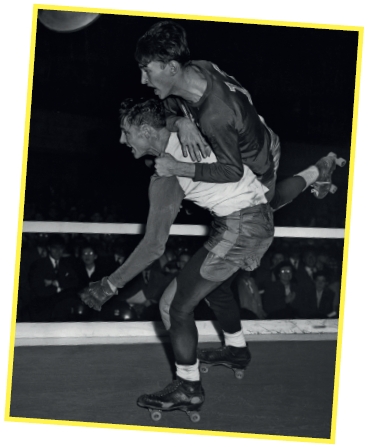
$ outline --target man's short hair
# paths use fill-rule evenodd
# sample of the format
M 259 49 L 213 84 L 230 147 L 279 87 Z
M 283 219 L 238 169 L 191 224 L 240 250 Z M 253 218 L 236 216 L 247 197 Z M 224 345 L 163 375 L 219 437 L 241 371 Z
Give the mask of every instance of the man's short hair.
M 190 52 L 187 41 L 186 32 L 182 26 L 172 21 L 163 21 L 155 24 L 139 39 L 136 47 L 135 58 L 140 65 L 146 65 L 153 61 L 160 61 L 166 64 L 173 59 L 183 65 L 187 64 L 190 60 Z
M 287 261 L 283 261 L 278 264 L 277 265 L 274 270 L 275 275 L 277 279 L 280 279 L 281 271 L 283 268 L 288 267 L 289 267 L 293 276 L 294 276 L 294 268 L 291 263 L 290 261 L 286 260 Z
M 85 241 L 80 247 L 79 253 L 82 254 L 84 250 L 88 250 L 86 249 L 93 251 L 93 252 L 96 256 L 97 252 L 97 250 L 94 243 L 88 242 L 90 241 Z
M 124 122 L 130 125 L 140 126 L 146 123 L 156 129 L 161 129 L 166 126 L 166 120 L 164 107 L 162 101 L 154 98 L 146 100 L 137 101 L 131 98 L 128 98 L 121 103 L 120 111 L 120 122 L 122 126 Z

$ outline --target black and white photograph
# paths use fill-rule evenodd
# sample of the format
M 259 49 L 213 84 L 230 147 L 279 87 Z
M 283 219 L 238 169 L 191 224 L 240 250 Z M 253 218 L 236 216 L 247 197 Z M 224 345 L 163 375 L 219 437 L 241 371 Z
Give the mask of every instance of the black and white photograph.
M 229 438 L 328 443 L 337 441 L 340 372 L 343 361 L 345 310 L 354 294 L 346 294 L 353 186 L 357 149 L 358 108 L 361 77 L 363 27 L 353 25 L 264 20 L 178 14 L 96 7 L 36 5 L 33 10 L 23 158 L 13 304 L 5 420 L 11 422 L 195 435 Z M 360 301 L 355 300 L 353 313 L 361 314 Z

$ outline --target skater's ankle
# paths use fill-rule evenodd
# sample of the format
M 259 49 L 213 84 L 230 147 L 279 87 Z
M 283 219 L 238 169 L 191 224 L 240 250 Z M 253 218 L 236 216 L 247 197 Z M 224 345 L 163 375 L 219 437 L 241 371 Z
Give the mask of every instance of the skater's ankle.
M 190 381 L 199 381 L 200 379 L 199 364 L 199 360 L 197 359 L 196 363 L 192 365 L 181 365 L 176 363 L 176 373 L 179 378 Z
M 316 182 L 319 176 L 319 172 L 318 168 L 314 165 L 312 166 L 311 166 L 305 170 L 295 175 L 303 178 L 306 184 L 304 190 L 311 185 Z
M 231 346 L 239 348 L 244 348 L 246 345 L 246 343 L 243 332 L 241 329 L 240 331 L 231 334 L 224 331 L 223 333 L 224 335 L 225 346 Z

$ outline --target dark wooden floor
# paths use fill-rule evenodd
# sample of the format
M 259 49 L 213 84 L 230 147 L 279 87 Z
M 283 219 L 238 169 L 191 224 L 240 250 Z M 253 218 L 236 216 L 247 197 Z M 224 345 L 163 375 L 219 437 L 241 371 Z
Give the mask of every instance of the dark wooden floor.
M 336 341 L 277 341 L 271 342 L 252 342 L 250 346 L 253 358 L 243 380 L 235 379 L 232 370 L 220 366 L 212 368 L 202 379 L 206 394 L 206 401 L 202 408 L 200 421 L 196 424 L 192 423 L 184 412 L 178 411 L 164 413 L 161 421 L 153 422 L 147 411 L 136 406 L 136 399 L 141 394 L 159 390 L 169 383 L 173 376 L 170 344 L 21 347 L 15 348 L 10 413 L 11 417 L 141 426 L 150 426 L 183 429 L 314 438 L 330 438 L 336 350 Z

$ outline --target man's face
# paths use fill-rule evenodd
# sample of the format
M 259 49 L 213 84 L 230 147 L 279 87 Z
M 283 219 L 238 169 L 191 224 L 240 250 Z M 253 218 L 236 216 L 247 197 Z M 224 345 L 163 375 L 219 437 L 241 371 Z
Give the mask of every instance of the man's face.
M 316 262 L 316 257 L 313 252 L 307 252 L 304 257 L 304 261 L 307 266 L 313 268 L 315 266 Z
M 96 261 L 97 256 L 93 250 L 94 249 L 88 248 L 86 248 L 82 250 L 81 254 L 81 258 L 85 265 L 88 266 L 94 264 L 95 259 Z
M 54 245 L 56 246 L 50 246 L 49 249 L 50 256 L 55 260 L 58 261 L 60 260 L 62 256 L 65 248 L 59 245 Z
M 293 275 L 292 272 L 292 268 L 289 266 L 285 266 L 280 269 L 280 273 L 279 275 L 281 280 L 288 281 L 290 281 L 291 280 Z
M 316 289 L 319 291 L 323 291 L 327 284 L 327 281 L 325 277 L 323 276 L 317 276 L 317 278 L 315 280 Z
M 121 127 L 121 132 L 120 143 L 126 145 L 132 149 L 132 154 L 136 159 L 140 158 L 145 155 L 150 154 L 150 145 L 148 140 L 139 127 L 135 125 L 128 125 L 125 120 L 124 123 Z
M 170 95 L 173 87 L 174 79 L 170 72 L 170 65 L 159 61 L 152 61 L 146 65 L 140 65 L 141 73 L 141 83 L 146 85 L 154 89 L 154 93 L 162 100 Z

